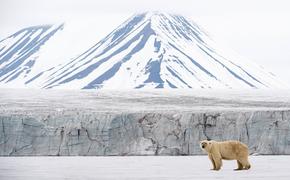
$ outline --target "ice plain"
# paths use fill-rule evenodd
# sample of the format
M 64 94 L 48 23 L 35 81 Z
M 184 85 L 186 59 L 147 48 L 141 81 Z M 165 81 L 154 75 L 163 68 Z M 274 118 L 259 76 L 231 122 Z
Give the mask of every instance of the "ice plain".
M 247 89 L 235 90 L 174 90 L 99 90 L 50 90 L 28 89 L 11 89 L 0 89 L 0 112 L 31 113 L 45 113 L 55 111 L 64 111 L 77 110 L 81 112 L 107 112 L 111 113 L 156 112 L 200 112 L 223 111 L 244 111 L 290 110 L 290 90 L 251 90 Z
M 236 161 L 223 161 L 223 168 L 219 171 L 210 171 L 211 165 L 207 156 L 132 156 L 118 157 L 114 156 L 106 157 L 79 157 L 0 157 L 0 179 L 3 180 L 87 180 L 172 180 L 191 180 L 195 179 L 199 180 L 222 179 L 235 180 L 233 179 L 270 180 L 288 180 L 290 176 L 289 166 L 290 156 L 250 156 L 250 161 L 252 165 L 251 169 L 247 171 L 233 171 L 236 166 Z

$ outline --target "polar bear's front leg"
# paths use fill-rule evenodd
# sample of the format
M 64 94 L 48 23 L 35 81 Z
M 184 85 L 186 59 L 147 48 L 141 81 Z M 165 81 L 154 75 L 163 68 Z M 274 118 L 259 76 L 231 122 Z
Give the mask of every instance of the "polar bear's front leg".
M 216 168 L 216 167 L 215 163 L 211 154 L 208 154 L 208 156 L 212 163 L 213 167 L 214 168 L 210 170 L 215 170 Z
M 214 170 L 220 170 L 222 165 L 222 159 L 220 158 L 214 158 L 215 166 L 216 166 Z
M 222 166 L 222 159 L 220 155 L 220 154 L 217 153 L 212 155 L 214 163 L 215 163 L 215 169 L 213 170 L 220 170 Z

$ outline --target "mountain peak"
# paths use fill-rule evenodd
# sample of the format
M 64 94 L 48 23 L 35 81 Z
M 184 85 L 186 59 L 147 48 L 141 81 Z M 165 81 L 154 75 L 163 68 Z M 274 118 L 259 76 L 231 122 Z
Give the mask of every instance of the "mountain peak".
M 79 55 L 60 65 L 26 78 L 25 85 L 34 87 L 49 88 L 97 89 L 101 88 L 110 89 L 159 88 L 217 88 L 221 89 L 260 88 L 272 88 L 284 86 L 272 75 L 253 63 L 244 61 L 240 58 L 223 53 L 217 45 L 208 38 L 198 25 L 180 15 L 173 15 L 156 11 L 143 13 L 136 14 L 119 26 L 100 41 Z

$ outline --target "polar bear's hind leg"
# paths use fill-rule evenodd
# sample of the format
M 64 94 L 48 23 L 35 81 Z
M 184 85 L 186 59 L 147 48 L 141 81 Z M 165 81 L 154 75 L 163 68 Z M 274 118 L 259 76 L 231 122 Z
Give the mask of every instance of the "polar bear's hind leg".
M 233 170 L 243 170 L 243 166 L 241 162 L 238 160 L 237 159 L 238 168 L 236 169 Z
M 247 158 L 246 163 L 245 169 L 247 170 L 251 168 L 251 166 L 248 160 Z
M 242 165 L 243 169 L 247 170 L 251 168 L 251 166 L 248 160 L 249 159 L 241 159 L 243 160 L 239 160 Z

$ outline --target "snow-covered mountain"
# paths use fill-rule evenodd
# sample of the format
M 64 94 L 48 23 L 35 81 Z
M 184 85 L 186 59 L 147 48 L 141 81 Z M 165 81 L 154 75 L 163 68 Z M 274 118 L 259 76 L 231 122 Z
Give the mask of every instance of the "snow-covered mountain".
M 225 51 L 214 43 L 201 28 L 191 21 L 182 16 L 156 12 L 151 12 L 135 15 L 122 24 L 102 40 L 77 56 L 67 60 L 67 62 L 57 66 L 49 67 L 37 73 L 28 73 L 35 62 L 41 63 L 41 58 L 39 59 L 33 55 L 47 39 L 64 26 L 63 25 L 56 27 L 36 27 L 21 31 L 0 42 L 0 80 L 2 84 L 14 84 L 14 81 L 27 87 L 73 89 L 97 89 L 101 88 L 108 89 L 159 88 L 231 88 L 235 89 L 246 88 L 283 88 L 286 86 L 273 75 L 254 63 L 243 59 Z
M 0 41 L 0 84 L 8 84 L 12 83 L 13 84 L 18 83 L 21 87 L 26 80 L 29 76 L 30 72 L 36 67 L 42 63 L 42 59 L 39 59 L 38 53 L 42 47 L 55 33 L 63 28 L 63 25 L 54 26 L 48 25 L 42 26 L 36 26 L 23 29 L 4 39 Z

